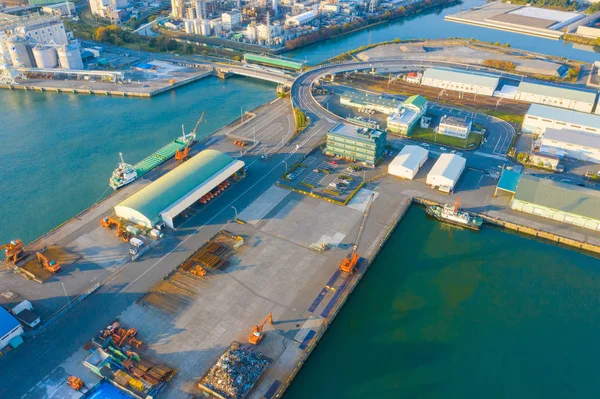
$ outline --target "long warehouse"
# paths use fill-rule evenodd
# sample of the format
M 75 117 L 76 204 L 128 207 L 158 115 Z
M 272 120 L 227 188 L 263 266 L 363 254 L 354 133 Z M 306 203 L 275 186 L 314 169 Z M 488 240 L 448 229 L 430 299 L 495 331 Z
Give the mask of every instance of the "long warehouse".
M 228 155 L 216 150 L 209 149 L 201 152 L 173 170 L 166 174 L 115 206 L 115 211 L 117 216 L 144 227 L 151 228 L 161 221 L 170 227 L 174 228 L 174 219 L 193 204 L 232 176 L 238 176 L 245 166 L 244 162 L 232 158 Z
M 543 135 L 547 129 L 551 128 L 556 129 L 565 129 L 581 131 L 596 134 L 600 134 L 600 116 L 564 109 L 537 104 L 532 104 L 525 116 L 522 126 L 522 131 L 528 133 Z
M 424 71 L 421 83 L 422 85 L 456 91 L 492 96 L 499 83 L 499 77 L 492 75 L 483 73 L 440 68 L 429 68 Z
M 596 92 L 579 90 L 569 88 L 526 82 L 521 82 L 518 87 L 517 92 L 514 99 L 534 103 L 542 104 L 584 112 L 591 113 L 595 104 L 597 95 Z

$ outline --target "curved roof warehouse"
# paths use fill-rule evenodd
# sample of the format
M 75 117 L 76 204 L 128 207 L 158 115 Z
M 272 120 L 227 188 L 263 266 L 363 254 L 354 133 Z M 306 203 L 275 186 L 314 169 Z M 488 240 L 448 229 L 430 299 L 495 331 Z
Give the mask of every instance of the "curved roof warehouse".
M 173 228 L 173 219 L 199 199 L 244 167 L 244 162 L 232 158 L 228 155 L 216 150 L 209 149 L 201 152 L 173 170 L 166 174 L 115 206 L 116 215 L 137 224 L 150 228 L 162 220 L 167 226 Z

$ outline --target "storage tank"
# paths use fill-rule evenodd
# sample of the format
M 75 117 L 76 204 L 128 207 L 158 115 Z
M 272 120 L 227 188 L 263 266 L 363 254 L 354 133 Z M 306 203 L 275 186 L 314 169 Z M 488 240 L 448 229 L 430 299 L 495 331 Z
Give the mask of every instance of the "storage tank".
M 201 34 L 204 36 L 209 36 L 211 35 L 211 31 L 210 22 L 207 20 L 202 20 L 201 25 Z
M 33 62 L 26 42 L 22 39 L 14 37 L 7 40 L 9 54 L 14 67 L 24 67 L 29 68 L 33 67 Z
M 184 22 L 185 32 L 191 34 L 195 33 L 194 32 L 194 21 L 189 19 L 185 19 Z
M 211 22 L 211 26 L 213 31 L 216 36 L 221 36 L 222 30 L 222 22 L 219 20 L 214 20 L 212 21 Z
M 198 19 L 195 19 L 194 22 L 194 33 L 200 35 L 201 35 L 201 24 L 202 20 Z
M 80 51 L 78 45 L 67 45 L 61 46 L 57 48 L 58 57 L 60 64 L 60 66 L 64 69 L 82 70 L 84 68 L 82 60 Z
M 58 65 L 58 58 L 57 53 L 55 48 L 51 47 L 38 46 L 33 47 L 33 55 L 38 68 L 56 68 Z

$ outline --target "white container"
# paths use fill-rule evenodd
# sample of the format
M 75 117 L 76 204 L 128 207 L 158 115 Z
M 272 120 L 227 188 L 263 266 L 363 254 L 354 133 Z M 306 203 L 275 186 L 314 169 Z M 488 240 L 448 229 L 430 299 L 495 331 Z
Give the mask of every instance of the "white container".
M 130 239 L 130 244 L 134 246 L 135 247 L 140 248 L 144 245 L 144 241 L 136 237 L 134 237 Z

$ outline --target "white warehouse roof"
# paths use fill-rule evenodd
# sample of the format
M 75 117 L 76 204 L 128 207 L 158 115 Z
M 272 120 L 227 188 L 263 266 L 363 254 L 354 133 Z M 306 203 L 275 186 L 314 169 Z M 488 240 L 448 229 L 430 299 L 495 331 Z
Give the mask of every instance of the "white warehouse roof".
M 438 68 L 427 68 L 423 74 L 423 79 L 428 78 L 449 81 L 457 83 L 477 85 L 477 86 L 488 87 L 494 89 L 499 85 L 499 78 L 495 76 L 481 73 L 455 70 Z
M 596 92 L 584 91 L 548 85 L 526 82 L 521 82 L 518 87 L 519 92 L 529 93 L 570 100 L 585 102 L 593 104 L 596 99 Z
M 564 129 L 560 130 L 556 129 L 548 128 L 544 134 L 542 141 L 548 145 L 547 141 L 552 141 L 592 148 L 596 149 L 600 149 L 600 135 L 594 133 L 590 133 L 582 131 Z
M 550 120 L 559 121 L 592 128 L 600 129 L 600 116 L 576 111 L 537 104 L 532 104 L 528 110 L 527 115 L 540 118 L 545 118 Z
M 415 176 L 419 169 L 426 160 L 428 156 L 428 151 L 420 146 L 412 145 L 406 145 L 396 157 L 391 162 L 388 167 L 388 174 L 411 179 Z
M 315 18 L 317 14 L 315 11 L 310 11 L 288 18 L 291 20 L 295 20 L 300 24 L 304 22 L 309 21 Z
M 439 158 L 430 171 L 427 177 L 427 184 L 431 185 L 453 187 L 461 176 L 466 164 L 466 159 L 457 155 L 444 153 Z

